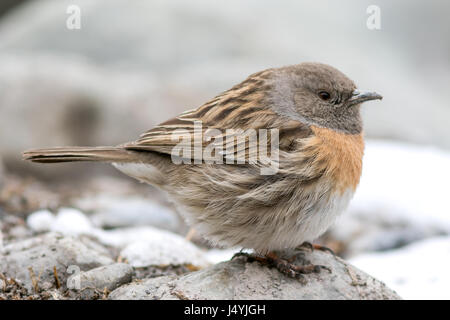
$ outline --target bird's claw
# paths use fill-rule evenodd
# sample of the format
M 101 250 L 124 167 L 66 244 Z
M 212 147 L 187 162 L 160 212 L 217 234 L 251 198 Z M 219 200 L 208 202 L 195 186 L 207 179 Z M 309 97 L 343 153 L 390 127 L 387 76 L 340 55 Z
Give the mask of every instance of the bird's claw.
M 301 250 L 305 248 L 309 249 L 312 253 L 315 250 L 325 251 L 328 252 L 334 256 L 336 256 L 335 252 L 333 250 L 326 246 L 318 244 L 313 244 L 309 242 L 305 242 L 299 246 L 295 249 L 300 250 Z
M 322 265 L 316 265 L 312 264 L 308 261 L 303 261 L 306 263 L 302 265 L 297 265 L 293 263 L 295 257 L 292 259 L 284 259 L 279 257 L 273 253 L 270 253 L 265 256 L 261 256 L 241 251 L 233 255 L 232 260 L 237 257 L 241 257 L 242 256 L 246 257 L 248 262 L 258 261 L 261 264 L 270 267 L 274 267 L 281 273 L 291 278 L 299 279 L 303 283 L 305 283 L 304 274 L 316 273 L 320 273 L 322 269 L 326 270 L 331 273 L 332 272 L 330 268 Z

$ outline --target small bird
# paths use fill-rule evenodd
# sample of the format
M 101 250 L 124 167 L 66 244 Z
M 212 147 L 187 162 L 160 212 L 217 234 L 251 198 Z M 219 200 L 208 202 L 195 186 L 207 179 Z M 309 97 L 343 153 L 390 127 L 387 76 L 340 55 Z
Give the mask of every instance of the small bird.
M 264 70 L 256 73 L 196 109 L 187 111 L 147 131 L 135 141 L 112 147 L 67 147 L 32 150 L 23 153 L 24 159 L 42 163 L 81 161 L 97 161 L 110 163 L 125 174 L 163 189 L 182 208 L 187 222 L 214 245 L 225 247 L 237 246 L 254 250 L 253 259 L 270 264 L 288 276 L 298 277 L 303 273 L 317 271 L 317 265 L 294 265 L 277 254 L 279 250 L 296 248 L 315 239 L 325 232 L 348 205 L 358 185 L 361 173 L 364 144 L 360 106 L 362 102 L 383 98 L 378 93 L 358 91 L 352 80 L 333 67 L 318 63 L 302 63 L 295 65 Z M 274 160 L 269 162 L 258 156 L 260 149 L 270 147 Z M 256 149 L 249 146 L 255 142 L 250 133 L 256 133 Z M 262 172 L 269 167 L 274 170 Z

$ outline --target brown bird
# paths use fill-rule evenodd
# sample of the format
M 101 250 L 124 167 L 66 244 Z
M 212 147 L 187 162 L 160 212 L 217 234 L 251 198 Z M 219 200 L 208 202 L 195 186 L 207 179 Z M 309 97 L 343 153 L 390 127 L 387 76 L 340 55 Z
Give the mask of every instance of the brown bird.
M 24 152 L 24 159 L 44 163 L 79 161 L 95 161 L 108 162 L 127 175 L 165 190 L 184 211 L 187 222 L 214 245 L 225 246 L 238 246 L 255 250 L 254 256 L 258 261 L 272 264 L 288 276 L 299 277 L 301 273 L 317 271 L 317 266 L 295 266 L 274 254 L 278 250 L 297 247 L 305 242 L 310 242 L 326 231 L 347 206 L 355 191 L 360 179 L 364 146 L 360 104 L 368 100 L 383 99 L 378 93 L 358 91 L 353 81 L 332 66 L 316 63 L 303 63 L 298 65 L 268 69 L 251 75 L 245 80 L 194 110 L 187 111 L 145 132 L 138 140 L 113 147 L 69 147 L 33 150 Z M 261 157 L 262 149 L 271 151 Z

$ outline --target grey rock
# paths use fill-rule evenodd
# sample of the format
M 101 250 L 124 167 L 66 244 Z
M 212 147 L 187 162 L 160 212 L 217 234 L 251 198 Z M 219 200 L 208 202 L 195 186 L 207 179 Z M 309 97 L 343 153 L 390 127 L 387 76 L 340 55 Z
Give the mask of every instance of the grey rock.
M 159 241 L 155 240 L 138 242 L 134 242 L 124 248 L 120 253 L 120 255 L 135 267 L 144 267 L 158 265 L 180 265 L 191 264 L 195 266 L 205 267 L 209 264 L 204 254 L 204 252 L 191 243 L 181 237 L 177 237 L 169 235 L 167 237 L 163 235 L 162 239 L 167 239 L 167 241 Z
M 384 284 L 339 258 L 325 252 L 316 251 L 312 252 L 304 252 L 304 258 L 315 264 L 324 265 L 332 269 L 331 274 L 326 270 L 316 273 L 304 275 L 303 281 L 286 277 L 277 270 L 262 266 L 257 262 L 248 263 L 245 258 L 237 258 L 199 271 L 176 277 L 162 277 L 134 282 L 116 289 L 109 295 L 109 299 L 187 299 L 191 300 L 206 299 L 331 299 L 346 299 L 401 299 L 395 292 L 388 288 Z M 301 263 L 301 259 L 297 257 L 294 263 Z
M 46 290 L 51 287 L 56 286 L 58 282 L 61 287 L 66 288 L 69 277 L 75 277 L 83 271 L 114 263 L 107 250 L 91 240 L 83 237 L 65 237 L 56 233 L 48 233 L 43 235 L 11 243 L 5 245 L 0 253 L 0 271 L 7 276 L 16 279 L 26 287 L 29 292 L 35 291 Z
M 205 255 L 205 252 L 178 234 L 148 226 L 143 227 L 125 228 L 110 230 L 104 230 L 96 229 L 92 234 L 102 244 L 121 249 L 120 256 L 134 267 L 161 266 L 191 264 L 198 267 L 204 267 L 210 265 Z
M 94 196 L 89 196 L 76 200 L 77 207 L 86 212 L 91 212 L 90 218 L 96 226 L 109 228 L 128 227 L 148 225 L 176 232 L 180 229 L 181 221 L 175 212 L 160 204 L 152 200 L 149 200 L 143 197 L 132 196 L 128 195 L 124 196 L 119 196 L 112 194 L 101 194 Z
M 146 103 L 154 91 L 151 84 L 151 76 L 145 77 L 124 76 L 121 80 L 116 71 L 115 76 L 109 75 L 109 71 L 93 66 L 86 62 L 67 61 L 56 57 L 49 59 L 19 57 L 10 59 L 2 56 L 0 63 L 0 115 L 0 134 L 13 131 L 22 116 L 24 133 L 28 138 L 16 137 L 12 139 L 0 139 L 0 146 L 5 164 L 15 170 L 26 167 L 33 171 L 33 167 L 20 161 L 22 151 L 39 146 L 93 144 L 113 144 L 134 139 L 144 130 L 163 120 L 163 115 L 154 120 L 151 115 L 152 108 L 147 108 Z M 67 172 L 67 168 L 46 168 L 41 165 L 36 174 L 52 176 L 64 173 L 68 176 L 77 176 Z M 137 114 L 140 109 L 143 113 L 141 123 L 137 124 L 135 120 L 140 117 L 126 117 L 127 113 Z M 39 85 L 39 90 L 33 90 L 26 81 L 32 77 Z M 114 134 L 113 126 L 117 127 L 117 123 L 121 123 L 120 133 Z M 130 133 L 122 132 L 123 127 L 129 129 Z M 4 87 L 6 83 L 10 84 L 9 88 Z M 136 128 L 131 128 L 134 121 Z M 51 132 L 59 132 L 53 136 Z M 8 115 L 10 121 L 5 121 Z M 33 126 L 32 119 L 36 121 Z M 8 102 L 11 98 L 14 102 Z
M 23 225 L 16 225 L 8 230 L 8 236 L 14 238 L 15 240 L 24 239 L 30 236 L 31 236 L 32 232 Z
M 99 267 L 79 274 L 79 288 L 73 288 L 74 293 L 83 299 L 88 299 L 99 298 L 105 291 L 109 292 L 124 284 L 128 283 L 132 280 L 133 272 L 133 267 L 124 263 L 115 263 L 115 264 Z

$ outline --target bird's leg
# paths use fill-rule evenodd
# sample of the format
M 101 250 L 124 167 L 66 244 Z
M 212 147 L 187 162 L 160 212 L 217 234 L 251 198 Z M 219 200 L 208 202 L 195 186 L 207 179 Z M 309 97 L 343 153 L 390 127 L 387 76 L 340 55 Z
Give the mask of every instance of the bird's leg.
M 188 232 L 185 237 L 185 240 L 190 241 L 191 241 L 194 236 L 195 236 L 196 232 L 197 231 L 193 228 L 190 228 Z
M 304 255 L 301 255 L 302 265 L 297 265 L 292 262 L 299 256 L 297 255 L 290 259 L 286 259 L 279 257 L 275 252 L 271 252 L 266 254 L 266 258 L 269 262 L 269 266 L 273 266 L 282 273 L 292 278 L 298 278 L 296 279 L 302 278 L 302 274 L 319 273 L 323 269 L 328 270 L 326 271 L 332 272 L 329 268 L 325 266 L 311 264 L 311 262 L 305 259 Z
M 280 257 L 274 252 L 269 252 L 264 256 L 253 253 L 248 253 L 240 251 L 234 255 L 232 259 L 236 257 L 242 256 L 246 257 L 249 262 L 257 261 L 261 264 L 270 267 L 274 267 L 281 273 L 289 277 L 298 279 L 304 281 L 303 274 L 318 273 L 323 269 L 325 269 L 331 272 L 330 268 L 320 265 L 313 265 L 306 259 L 302 261 L 304 263 L 301 265 L 297 265 L 293 263 L 293 262 L 298 255 L 295 256 L 291 259 L 285 259 Z M 304 259 L 304 255 L 302 258 Z
M 300 250 L 301 250 L 305 248 L 309 249 L 311 252 L 315 250 L 326 251 L 330 253 L 334 256 L 336 256 L 335 252 L 331 249 L 325 246 L 318 244 L 313 244 L 309 242 L 305 242 L 299 246 L 295 249 Z
M 257 261 L 263 265 L 268 265 L 268 263 L 267 259 L 263 256 L 258 255 L 254 253 L 243 252 L 242 250 L 236 253 L 235 253 L 231 259 L 232 260 L 236 258 L 237 257 L 242 257 L 242 256 L 246 258 L 248 262 L 250 262 Z

